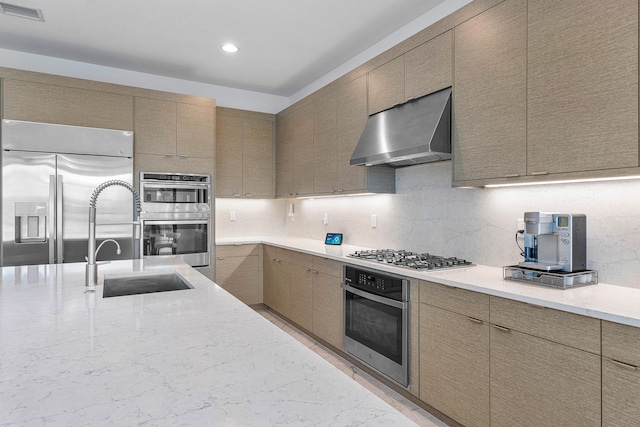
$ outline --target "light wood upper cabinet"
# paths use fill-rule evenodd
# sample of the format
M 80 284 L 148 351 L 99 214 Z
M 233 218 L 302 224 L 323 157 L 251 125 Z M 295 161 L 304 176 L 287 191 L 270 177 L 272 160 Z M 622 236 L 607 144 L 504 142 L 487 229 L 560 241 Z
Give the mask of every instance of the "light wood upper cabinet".
M 213 158 L 215 150 L 215 115 L 213 107 L 180 103 L 177 103 L 177 110 L 176 153 L 180 156 L 208 158 Z
M 367 110 L 367 76 L 363 75 L 341 87 L 337 91 L 337 184 L 338 190 L 347 191 L 357 190 L 366 188 L 367 167 L 350 166 L 350 160 L 364 128 L 368 117 Z
M 236 116 L 228 116 L 218 112 L 216 122 L 216 197 L 240 197 L 243 193 L 243 136 L 242 132 L 243 124 L 243 118 Z
M 527 119 L 526 101 L 527 79 L 527 3 L 517 0 L 507 0 L 467 21 L 455 28 L 455 60 L 453 112 L 453 182 L 526 175 Z
M 93 90 L 20 80 L 6 79 L 2 80 L 2 118 L 27 121 L 122 130 L 133 130 L 133 96 L 124 95 Z
M 368 111 L 369 115 L 382 111 L 404 102 L 405 98 L 404 88 L 405 80 L 405 61 L 404 54 L 369 72 L 368 92 L 369 96 L 369 106 Z
M 575 1 L 529 0 L 528 5 L 528 77 L 527 174 L 546 174 L 632 167 L 638 167 L 638 1 L 618 0 L 604 2 L 595 0 Z
M 244 197 L 271 198 L 275 196 L 274 176 L 273 139 L 273 119 L 271 115 L 223 108 L 219 108 L 217 116 L 216 136 L 216 197 Z
M 314 168 L 313 149 L 314 143 L 313 139 L 314 135 L 314 103 L 310 103 L 292 113 L 294 117 L 293 128 L 293 191 L 294 195 L 308 195 L 313 194 L 314 176 Z
M 293 152 L 294 148 L 294 136 L 293 132 L 294 118 L 293 113 L 277 117 L 276 124 L 276 193 L 277 197 L 289 197 L 293 195 L 293 172 L 294 156 Z
M 213 107 L 186 104 L 157 99 L 135 97 L 135 128 L 134 133 L 136 153 L 181 157 L 186 158 L 191 157 L 213 159 L 214 155 L 215 127 L 215 115 Z
M 176 156 L 177 114 L 177 105 L 175 102 L 153 99 L 136 97 L 135 102 L 135 113 L 136 117 L 134 134 L 135 142 L 135 152 L 140 153 L 155 154 L 171 156 Z
M 636 426 L 640 417 L 640 328 L 604 321 L 602 321 L 602 427 L 629 427 Z
M 405 101 L 426 95 L 447 87 L 452 86 L 453 80 L 453 30 L 449 30 L 441 35 L 413 49 L 405 54 Z
M 313 123 L 313 148 L 314 194 L 330 194 L 336 192 L 337 182 L 337 157 L 338 153 L 337 146 L 337 99 L 335 90 L 331 92 L 313 103 L 314 112 Z

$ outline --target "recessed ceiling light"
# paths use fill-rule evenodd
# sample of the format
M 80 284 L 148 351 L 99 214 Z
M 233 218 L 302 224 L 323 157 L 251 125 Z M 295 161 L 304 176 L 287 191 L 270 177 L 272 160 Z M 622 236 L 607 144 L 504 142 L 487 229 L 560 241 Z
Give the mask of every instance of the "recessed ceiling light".
M 238 47 L 231 43 L 227 43 L 222 46 L 222 50 L 229 53 L 235 53 L 239 51 Z

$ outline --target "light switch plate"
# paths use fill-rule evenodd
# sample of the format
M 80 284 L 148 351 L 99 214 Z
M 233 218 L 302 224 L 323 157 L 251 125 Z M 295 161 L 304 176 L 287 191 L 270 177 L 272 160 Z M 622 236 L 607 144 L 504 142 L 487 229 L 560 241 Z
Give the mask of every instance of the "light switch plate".
M 230 211 L 230 221 L 236 221 L 237 216 L 236 215 L 236 211 Z

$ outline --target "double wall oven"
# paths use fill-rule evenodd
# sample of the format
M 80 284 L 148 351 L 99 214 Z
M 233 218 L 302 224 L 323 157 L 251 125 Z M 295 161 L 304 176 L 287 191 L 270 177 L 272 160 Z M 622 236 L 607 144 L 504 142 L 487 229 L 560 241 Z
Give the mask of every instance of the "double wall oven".
M 154 257 L 179 258 L 193 267 L 208 267 L 210 263 L 210 254 L 212 230 L 211 211 L 211 175 L 141 172 L 139 183 L 142 208 L 141 219 L 143 236 L 141 240 L 141 252 L 145 258 Z

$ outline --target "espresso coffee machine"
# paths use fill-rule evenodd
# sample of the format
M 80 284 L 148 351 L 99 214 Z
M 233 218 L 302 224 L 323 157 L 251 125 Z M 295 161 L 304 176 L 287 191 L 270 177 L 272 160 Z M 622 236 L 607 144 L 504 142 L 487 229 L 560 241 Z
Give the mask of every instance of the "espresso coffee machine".
M 518 263 L 520 267 L 538 270 L 571 273 L 587 270 L 586 241 L 586 216 L 582 214 L 567 214 L 536 212 L 525 212 L 524 217 L 525 228 L 524 233 L 524 249 L 525 261 Z

